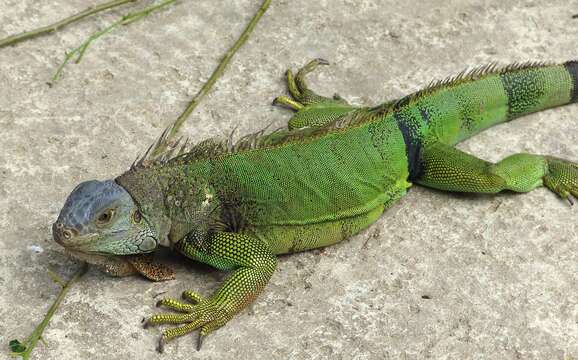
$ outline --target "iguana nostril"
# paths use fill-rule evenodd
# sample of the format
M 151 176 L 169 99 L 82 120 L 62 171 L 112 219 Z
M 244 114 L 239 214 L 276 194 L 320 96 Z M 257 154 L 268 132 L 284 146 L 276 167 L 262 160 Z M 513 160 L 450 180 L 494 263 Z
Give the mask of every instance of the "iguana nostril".
M 53 232 L 53 237 L 56 242 L 64 246 L 63 241 L 65 241 L 71 239 L 76 233 L 77 232 L 73 229 L 66 228 L 62 222 L 58 221 L 59 222 L 54 223 L 52 228 Z

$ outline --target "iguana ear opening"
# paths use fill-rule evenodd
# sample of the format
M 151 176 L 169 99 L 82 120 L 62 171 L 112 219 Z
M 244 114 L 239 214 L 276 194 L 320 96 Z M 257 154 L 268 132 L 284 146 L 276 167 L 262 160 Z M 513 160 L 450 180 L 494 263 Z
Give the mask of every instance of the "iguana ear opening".
M 142 241 L 138 247 L 141 252 L 146 253 L 150 252 L 156 249 L 158 244 L 157 240 L 151 237 L 147 237 L 142 240 Z

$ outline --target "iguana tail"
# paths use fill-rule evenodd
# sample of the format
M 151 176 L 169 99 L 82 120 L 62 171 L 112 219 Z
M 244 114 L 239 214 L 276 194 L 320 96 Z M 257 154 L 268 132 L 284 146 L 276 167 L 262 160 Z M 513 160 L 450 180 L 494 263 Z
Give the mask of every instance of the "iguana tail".
M 398 107 L 414 113 L 425 123 L 429 135 L 444 143 L 451 145 L 470 137 L 491 126 L 537 111 L 578 101 L 578 61 L 570 61 L 560 65 L 536 63 L 516 64 L 500 68 L 493 64 L 464 73 L 452 78 L 436 83 L 429 87 L 402 100 Z

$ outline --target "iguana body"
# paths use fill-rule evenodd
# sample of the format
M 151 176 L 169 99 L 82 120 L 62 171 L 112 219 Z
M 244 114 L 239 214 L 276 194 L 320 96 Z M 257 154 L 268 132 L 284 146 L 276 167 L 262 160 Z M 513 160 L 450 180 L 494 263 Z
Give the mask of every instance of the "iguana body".
M 370 225 L 414 183 L 448 191 L 494 193 L 504 190 L 526 192 L 543 185 L 567 200 L 578 195 L 578 168 L 575 163 L 540 155 L 514 154 L 495 164 L 481 160 L 454 148 L 455 144 L 493 125 L 536 111 L 573 102 L 578 98 L 578 62 L 568 62 L 562 65 L 525 64 L 500 68 L 488 66 L 437 84 L 400 100 L 369 108 L 350 106 L 337 96 L 332 99 L 317 95 L 307 88 L 304 76 L 324 61 L 315 59 L 295 76 L 289 71 L 287 75 L 292 99 L 280 96 L 276 101 L 297 111 L 289 123 L 289 130 L 248 136 L 235 144 L 210 140 L 159 158 L 145 157 L 113 182 L 99 183 L 109 191 L 101 197 L 95 189 L 80 185 L 69 197 L 54 228 L 54 237 L 70 250 L 87 254 L 126 255 L 151 252 L 159 245 L 171 246 L 191 258 L 233 273 L 213 296 L 204 299 L 190 290 L 183 295 L 197 305 L 186 304 L 173 299 L 164 299 L 159 303 L 185 314 L 157 314 L 148 319 L 148 325 L 169 323 L 186 325 L 164 331 L 161 343 L 199 328 L 202 336 L 223 325 L 259 295 L 276 269 L 276 255 L 331 245 L 351 236 Z

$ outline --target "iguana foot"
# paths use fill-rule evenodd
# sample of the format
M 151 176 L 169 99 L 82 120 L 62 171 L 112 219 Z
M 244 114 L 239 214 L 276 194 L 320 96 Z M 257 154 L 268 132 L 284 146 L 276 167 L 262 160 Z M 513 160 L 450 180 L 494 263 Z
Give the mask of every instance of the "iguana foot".
M 164 352 L 164 344 L 173 339 L 187 334 L 200 328 L 197 350 L 200 350 L 203 338 L 211 332 L 219 328 L 225 324 L 234 316 L 235 312 L 228 308 L 227 304 L 213 297 L 206 299 L 194 291 L 189 290 L 182 293 L 182 297 L 191 303 L 187 303 L 171 298 L 164 298 L 157 302 L 157 306 L 163 306 L 183 314 L 167 313 L 163 313 L 155 314 L 145 321 L 144 327 L 162 324 L 186 324 L 186 325 L 169 329 L 164 331 L 157 347 L 157 351 Z
M 311 61 L 299 70 L 295 77 L 291 70 L 287 70 L 286 74 L 288 87 L 291 97 L 285 96 L 279 96 L 273 101 L 273 105 L 277 105 L 286 107 L 297 112 L 288 122 L 288 126 L 289 130 L 307 128 L 305 127 L 317 128 L 325 126 L 355 109 L 336 93 L 332 98 L 321 96 L 310 90 L 305 79 L 306 75 L 313 71 L 320 65 L 327 65 L 330 63 L 325 60 L 317 58 Z
M 273 102 L 274 105 L 279 105 L 287 107 L 296 111 L 301 110 L 304 106 L 322 103 L 337 103 L 347 105 L 346 101 L 338 95 L 336 93 L 332 98 L 321 96 L 310 90 L 305 79 L 306 75 L 315 70 L 320 65 L 329 65 L 329 61 L 319 58 L 318 58 L 311 61 L 304 66 L 294 75 L 290 69 L 286 71 L 286 74 L 288 89 L 293 99 L 290 99 L 285 96 L 278 96 Z
M 543 181 L 544 185 L 563 199 L 567 200 L 572 206 L 574 203 L 573 198 L 578 198 L 578 164 L 561 159 L 552 157 L 547 157 L 548 169 L 548 173 L 544 176 Z

